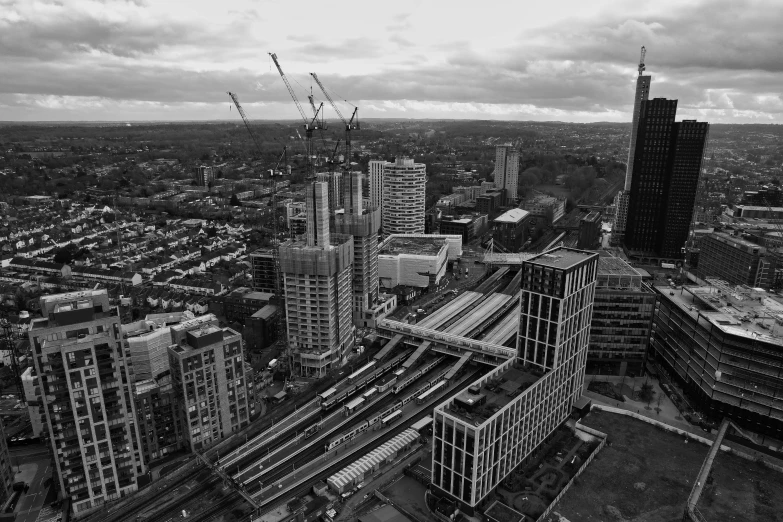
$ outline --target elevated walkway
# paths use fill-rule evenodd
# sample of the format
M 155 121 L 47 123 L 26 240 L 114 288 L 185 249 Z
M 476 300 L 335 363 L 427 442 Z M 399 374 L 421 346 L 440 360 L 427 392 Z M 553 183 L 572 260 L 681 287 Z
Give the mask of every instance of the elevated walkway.
M 522 265 L 523 262 L 539 254 L 537 253 L 488 253 L 484 254 L 483 261 L 485 264 L 498 265 Z
M 445 381 L 450 382 L 454 377 L 464 366 L 473 356 L 473 352 L 465 352 L 460 358 L 445 375 Z
M 410 369 L 417 361 L 420 357 L 430 349 L 431 345 L 431 341 L 424 341 L 406 361 L 402 365 L 405 370 Z
M 382 319 L 377 326 L 379 332 L 389 335 L 401 334 L 410 338 L 433 343 L 450 347 L 449 353 L 453 352 L 460 355 L 465 351 L 479 352 L 486 357 L 499 363 L 516 355 L 516 350 L 484 341 L 476 340 L 439 331 L 434 329 L 387 319 Z
M 392 337 L 392 339 L 372 358 L 376 361 L 381 361 L 393 350 L 402 342 L 403 336 L 398 334 Z

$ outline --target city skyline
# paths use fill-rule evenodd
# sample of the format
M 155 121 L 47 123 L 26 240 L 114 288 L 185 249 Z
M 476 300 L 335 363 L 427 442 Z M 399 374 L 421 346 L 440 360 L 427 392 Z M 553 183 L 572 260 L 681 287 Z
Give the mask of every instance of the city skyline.
M 380 16 L 376 9 L 349 3 L 329 10 L 237 1 L 186 9 L 179 3 L 61 1 L 57 2 L 4 0 L 0 24 L 0 51 L 9 74 L 0 79 L 0 110 L 5 121 L 123 121 L 228 120 L 234 118 L 225 90 L 237 91 L 251 119 L 294 119 L 298 114 L 266 52 L 276 52 L 300 99 L 305 101 L 311 82 L 308 72 L 316 72 L 337 100 L 347 99 L 359 107 L 362 118 L 404 118 L 591 121 L 630 122 L 638 47 L 645 45 L 658 96 L 680 100 L 680 117 L 720 123 L 782 123 L 780 36 L 775 23 L 783 7 L 773 2 L 659 2 L 643 8 L 611 0 L 586 5 L 566 0 L 518 14 L 499 3 L 477 11 L 468 5 L 396 3 Z

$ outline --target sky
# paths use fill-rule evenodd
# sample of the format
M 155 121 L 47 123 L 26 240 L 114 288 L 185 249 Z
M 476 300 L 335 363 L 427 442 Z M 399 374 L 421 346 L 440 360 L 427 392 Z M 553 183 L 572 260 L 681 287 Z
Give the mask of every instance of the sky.
M 0 0 L 0 121 L 123 121 L 230 120 L 238 117 L 226 92 L 236 92 L 250 119 L 296 119 L 301 117 L 268 53 L 275 52 L 308 118 L 312 115 L 307 96 L 312 90 L 317 102 L 327 101 L 308 73 L 315 72 L 346 117 L 358 106 L 360 118 L 409 118 L 592 122 L 597 121 L 630 122 L 641 45 L 646 46 L 646 73 L 652 76 L 651 97 L 678 98 L 678 118 L 723 123 L 783 123 L 783 0 L 657 0 L 649 2 L 626 0 L 467 1 L 287 0 Z M 326 118 L 337 117 L 330 107 Z

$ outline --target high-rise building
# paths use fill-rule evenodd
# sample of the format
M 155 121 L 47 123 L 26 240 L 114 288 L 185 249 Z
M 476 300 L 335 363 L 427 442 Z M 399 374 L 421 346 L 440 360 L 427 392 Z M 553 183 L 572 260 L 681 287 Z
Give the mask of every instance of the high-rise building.
M 276 269 L 273 252 L 269 249 L 259 249 L 249 254 L 251 264 L 252 282 L 253 289 L 258 291 L 272 293 L 273 295 L 276 291 L 275 283 Z
M 642 376 L 649 344 L 652 319 L 655 307 L 656 297 L 651 288 L 642 281 L 642 275 L 622 259 L 615 257 L 599 257 L 598 262 L 595 296 L 590 332 L 590 340 L 588 352 L 586 374 Z
M 414 163 L 412 158 L 398 157 L 393 164 L 385 164 L 383 172 L 382 225 L 384 234 L 407 234 L 424 233 L 425 195 L 426 176 L 425 172 L 426 168 L 425 164 Z
M 352 279 L 353 299 L 353 322 L 358 326 L 362 324 L 364 312 L 370 309 L 377 299 L 379 286 L 378 273 L 378 231 L 380 227 L 380 208 L 374 207 L 364 208 L 362 194 L 363 179 L 364 175 L 360 172 L 352 172 L 345 179 L 344 187 L 345 191 L 344 197 L 345 207 L 343 212 L 338 212 L 335 217 L 335 231 L 341 234 L 353 236 L 353 275 Z
M 309 187 L 306 195 L 308 228 L 305 241 L 298 239 L 288 241 L 280 245 L 280 264 L 284 282 L 287 333 L 291 367 L 294 374 L 311 377 L 324 377 L 331 368 L 337 368 L 344 363 L 354 344 L 354 329 L 352 321 L 352 282 L 354 254 L 354 237 L 341 234 L 329 234 L 328 188 L 325 183 L 316 182 Z
M 394 165 L 383 160 L 374 160 L 369 162 L 368 171 L 369 169 L 369 193 L 371 205 L 377 208 L 382 208 L 384 167 Z
M 197 167 L 196 180 L 197 184 L 201 186 L 208 186 L 214 179 L 214 172 L 212 166 L 206 166 L 202 165 Z
M 651 81 L 651 76 L 642 74 L 645 69 L 643 54 L 639 66 L 635 92 L 630 139 L 625 182 L 623 188 L 615 197 L 615 211 L 611 241 L 619 246 L 623 242 L 628 212 L 628 201 L 633 175 L 633 168 L 635 155 L 639 121 L 642 104 L 648 100 Z
M 343 208 L 343 195 L 342 190 L 343 180 L 343 176 L 341 172 L 325 172 L 316 174 L 316 181 L 328 183 L 328 198 L 331 215 L 339 208 Z
M 118 314 L 109 305 L 107 290 L 93 290 L 44 296 L 39 299 L 43 318 L 33 319 L 29 335 L 37 374 L 40 378 L 43 403 L 62 496 L 71 498 L 74 513 L 84 513 L 138 489 L 137 478 L 147 472 L 142 458 L 131 387 L 130 363 L 123 349 Z
M 239 430 L 248 424 L 250 416 L 249 390 L 252 385 L 246 378 L 241 338 L 240 334 L 229 328 L 222 328 L 216 325 L 217 319 L 213 314 L 209 314 L 171 326 L 172 344 L 168 349 L 172 385 L 177 398 L 178 415 L 183 429 L 183 445 L 193 451 L 204 449 L 231 433 Z
M 496 154 L 494 174 L 495 187 L 501 190 L 505 190 L 506 201 L 513 201 L 517 200 L 517 192 L 519 172 L 519 152 L 513 148 L 512 144 L 505 144 L 496 146 Z
M 746 285 L 754 288 L 758 287 L 768 289 L 773 286 L 775 279 L 776 258 L 769 255 L 766 248 L 739 237 L 723 233 L 712 233 L 700 239 L 699 243 L 700 251 L 698 268 L 696 272 L 702 279 L 713 278 L 720 279 L 730 284 L 737 285 Z
M 525 261 L 522 267 L 522 288 L 520 325 L 517 345 L 518 357 L 508 361 L 477 381 L 460 395 L 437 406 L 434 411 L 432 484 L 435 492 L 455 500 L 469 514 L 568 417 L 576 400 L 582 393 L 594 296 L 598 253 L 558 248 Z
M 677 101 L 659 98 L 643 102 L 640 114 L 633 173 L 629 195 L 624 244 L 629 257 L 648 258 L 680 258 L 688 236 L 708 132 L 708 124 L 688 120 L 675 124 Z
M 185 431 L 180 414 L 180 407 L 178 396 L 173 387 L 171 375 L 167 375 L 159 379 L 151 379 L 134 382 L 134 398 L 140 435 L 141 444 L 144 461 L 148 464 L 182 448 L 185 440 Z

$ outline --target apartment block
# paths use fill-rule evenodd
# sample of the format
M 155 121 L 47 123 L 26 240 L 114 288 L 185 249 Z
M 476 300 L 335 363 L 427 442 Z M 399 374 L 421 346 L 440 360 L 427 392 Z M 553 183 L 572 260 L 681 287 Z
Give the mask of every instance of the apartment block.
M 84 513 L 138 489 L 138 478 L 147 471 L 142 458 L 131 387 L 130 363 L 123 349 L 119 318 L 115 309 L 110 307 L 106 289 L 43 296 L 40 300 L 42 318 L 33 319 L 29 335 L 36 371 L 41 380 L 42 399 L 62 497 L 70 497 L 75 514 Z
M 184 441 L 184 432 L 177 395 L 172 384 L 171 375 L 157 380 L 153 379 L 137 381 L 134 386 L 134 398 L 138 421 L 142 451 L 145 462 L 149 463 L 162 458 L 169 454 L 182 448 Z
M 345 363 L 354 343 L 352 315 L 352 289 L 354 250 L 354 237 L 347 235 L 329 233 L 328 188 L 325 183 L 315 182 L 308 189 L 306 199 L 308 203 L 308 229 L 305 242 L 300 239 L 287 241 L 280 246 L 280 264 L 284 280 L 287 334 L 290 351 L 290 364 L 294 374 L 310 377 L 323 377 L 333 368 L 339 367 Z
M 639 376 L 643 374 L 651 334 L 652 320 L 655 308 L 656 295 L 648 285 L 642 282 L 642 275 L 622 259 L 613 257 L 599 257 L 598 262 L 595 296 L 591 326 L 586 373 L 590 374 Z
M 368 168 L 369 172 L 369 189 L 370 203 L 373 207 L 382 208 L 383 192 L 384 168 L 388 165 L 390 166 L 394 164 L 381 160 L 374 160 L 369 162 Z
M 471 514 L 504 479 L 538 447 L 571 413 L 573 405 L 582 392 L 597 269 L 597 254 L 564 248 L 558 248 L 532 258 L 523 263 L 520 325 L 517 345 L 518 356 L 505 362 L 470 386 L 466 391 L 436 407 L 434 411 L 432 484 L 435 493 L 457 501 L 461 509 Z
M 362 188 L 364 175 L 360 172 L 351 172 L 344 181 L 345 193 L 343 199 L 345 203 L 345 209 L 335 215 L 335 232 L 352 236 L 354 257 L 353 262 L 352 289 L 353 296 L 352 307 L 353 322 L 358 326 L 364 321 L 364 312 L 371 309 L 378 299 L 378 233 L 381 223 L 381 213 L 380 208 L 371 206 L 364 208 Z
M 425 164 L 414 163 L 413 159 L 404 157 L 398 157 L 393 164 L 385 164 L 383 171 L 382 216 L 382 223 L 384 234 L 400 234 L 423 233 L 424 229 L 426 170 Z
M 519 152 L 510 144 L 498 145 L 496 148 L 496 154 L 494 174 L 494 179 L 496 188 L 505 192 L 505 196 L 508 201 L 517 201 L 517 192 L 519 172 Z
M 237 431 L 249 423 L 250 409 L 248 387 L 253 385 L 246 380 L 241 335 L 230 328 L 221 328 L 214 324 L 215 317 L 211 314 L 183 322 L 171 327 L 173 344 L 168 349 L 172 383 L 176 397 L 179 417 L 183 427 L 183 445 L 193 451 L 199 451 L 210 446 L 232 432 Z
M 252 277 L 252 285 L 254 290 L 273 294 L 276 292 L 275 281 L 276 268 L 275 265 L 274 255 L 271 249 L 260 249 L 249 254 L 249 258 L 251 263 Z

